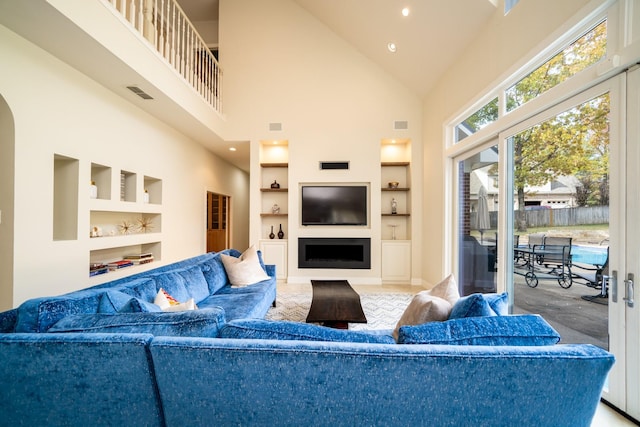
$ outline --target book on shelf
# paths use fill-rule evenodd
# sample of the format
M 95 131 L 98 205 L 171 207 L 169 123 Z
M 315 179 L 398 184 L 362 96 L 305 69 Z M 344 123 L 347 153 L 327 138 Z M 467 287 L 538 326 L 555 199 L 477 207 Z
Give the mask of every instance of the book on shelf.
M 149 263 L 154 261 L 154 257 L 152 256 L 148 256 L 150 257 L 138 258 L 125 258 L 125 260 L 130 262 L 134 264 L 135 265 L 139 265 Z
M 107 273 L 109 270 L 108 266 L 102 263 L 93 263 L 95 264 L 90 264 L 90 272 L 89 276 L 91 277 Z
M 133 265 L 133 262 L 127 260 L 123 260 L 112 262 L 108 264 L 109 270 L 116 270 L 122 268 L 128 267 Z
M 130 260 L 138 259 L 153 258 L 153 254 L 151 253 L 142 253 L 138 254 L 134 254 L 126 255 L 122 258 Z

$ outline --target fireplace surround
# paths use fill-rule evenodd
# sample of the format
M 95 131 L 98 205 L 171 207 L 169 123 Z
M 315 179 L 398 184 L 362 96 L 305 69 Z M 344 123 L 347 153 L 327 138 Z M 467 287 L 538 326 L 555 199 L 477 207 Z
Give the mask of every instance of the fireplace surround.
M 335 269 L 371 269 L 371 238 L 298 238 L 298 268 Z

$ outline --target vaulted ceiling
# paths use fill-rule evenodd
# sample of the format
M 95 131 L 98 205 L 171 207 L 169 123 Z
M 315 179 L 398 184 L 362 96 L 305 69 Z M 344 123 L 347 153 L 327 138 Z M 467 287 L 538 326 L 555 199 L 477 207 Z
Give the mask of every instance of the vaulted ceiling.
M 293 0 L 363 54 L 420 96 L 425 96 L 438 80 L 463 52 L 494 12 L 499 0 L 457 0 L 453 1 L 431 0 Z M 192 21 L 217 21 L 219 0 L 177 0 Z M 389 52 L 388 43 L 395 43 L 396 53 Z M 408 9 L 408 17 L 402 14 L 403 7 Z

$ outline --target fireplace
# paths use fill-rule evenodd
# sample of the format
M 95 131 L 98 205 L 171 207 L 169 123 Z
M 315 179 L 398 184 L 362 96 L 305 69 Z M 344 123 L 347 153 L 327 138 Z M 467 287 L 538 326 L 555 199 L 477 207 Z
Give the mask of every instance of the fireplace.
M 371 269 L 371 240 L 368 238 L 298 238 L 298 268 L 341 269 Z

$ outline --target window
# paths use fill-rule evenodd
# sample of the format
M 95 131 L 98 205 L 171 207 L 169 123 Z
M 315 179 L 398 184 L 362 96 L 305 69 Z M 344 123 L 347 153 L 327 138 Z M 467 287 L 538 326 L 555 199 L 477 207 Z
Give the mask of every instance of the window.
M 509 13 L 509 11 L 520 1 L 518 0 L 505 0 L 505 6 L 504 13 L 505 15 Z
M 455 130 L 455 142 L 459 142 L 465 138 L 475 133 L 479 130 L 491 123 L 495 122 L 498 118 L 498 98 L 496 97 L 464 120 L 456 125 Z
M 601 60 L 606 55 L 606 44 L 607 32 L 606 21 L 604 21 L 518 82 L 506 90 L 507 112 L 512 111 L 573 76 L 583 70 Z

